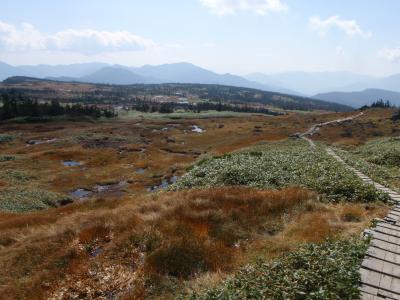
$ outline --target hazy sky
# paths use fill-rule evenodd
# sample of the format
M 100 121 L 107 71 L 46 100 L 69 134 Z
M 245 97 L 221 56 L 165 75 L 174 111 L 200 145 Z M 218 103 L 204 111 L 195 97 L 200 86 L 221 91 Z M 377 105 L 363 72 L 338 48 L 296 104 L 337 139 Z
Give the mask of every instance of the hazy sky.
M 326 71 L 345 70 L 367 74 L 383 75 L 400 72 L 400 0 L 112 0 L 0 0 L 0 60 L 14 65 L 29 64 L 63 64 L 98 61 L 136 66 L 187 61 L 223 73 L 228 72 L 242 74 L 253 72 L 271 73 L 296 70 L 309 71 Z

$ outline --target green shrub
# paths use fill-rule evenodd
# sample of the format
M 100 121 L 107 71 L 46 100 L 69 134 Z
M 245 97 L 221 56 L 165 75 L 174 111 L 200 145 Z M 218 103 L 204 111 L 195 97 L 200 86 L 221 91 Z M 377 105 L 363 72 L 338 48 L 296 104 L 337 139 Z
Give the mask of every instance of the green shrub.
M 347 200 L 368 202 L 378 200 L 387 201 L 389 196 L 378 191 L 371 185 L 366 184 L 351 171 L 346 168 L 332 157 L 326 153 L 325 149 L 319 148 L 312 150 L 306 142 L 298 141 L 270 144 L 266 146 L 257 148 L 263 155 L 256 155 L 246 152 L 239 153 L 208 160 L 199 165 L 195 166 L 179 180 L 170 189 L 174 190 L 197 187 L 208 187 L 228 185 L 244 185 L 262 188 L 282 188 L 292 186 L 302 186 L 316 191 L 326 196 L 328 200 L 333 201 Z
M 15 183 L 26 182 L 36 178 L 35 176 L 29 173 L 24 171 L 7 169 L 5 170 L 0 171 L 0 179 L 3 179 L 8 181 L 11 183 Z
M 260 157 L 262 156 L 262 152 L 260 151 L 253 151 L 249 152 L 249 155 L 253 156 Z
M 335 152 L 350 165 L 354 167 L 373 179 L 378 182 L 395 190 L 399 190 L 400 192 L 399 179 L 398 181 L 400 175 L 399 171 L 399 167 L 392 165 L 382 164 L 378 161 L 377 156 L 372 156 L 358 149 L 352 152 L 347 151 L 339 149 L 335 149 Z
M 0 211 L 6 211 L 19 213 L 44 209 L 47 209 L 51 207 L 55 207 L 58 203 L 65 199 L 65 196 L 60 194 L 40 189 L 25 189 L 17 187 L 13 187 L 0 190 Z
M 388 139 L 380 139 L 369 142 L 364 146 L 360 150 L 361 155 L 366 158 L 370 162 L 380 165 L 384 165 L 400 167 L 400 138 L 390 138 Z
M 5 143 L 10 142 L 14 140 L 14 136 L 7 134 L 0 134 L 0 144 L 3 143 Z
M 181 299 L 203 300 L 210 299 L 298 299 L 359 299 L 359 291 L 358 287 L 360 276 L 358 271 L 368 246 L 368 242 L 357 239 L 353 239 L 346 241 L 327 241 L 321 245 L 311 244 L 303 246 L 298 250 L 285 255 L 270 263 L 259 261 L 258 263 L 246 266 L 233 276 L 218 286 L 201 292 L 181 296 Z
M 16 157 L 12 155 L 0 155 L 0 162 L 5 162 L 12 161 L 16 159 Z

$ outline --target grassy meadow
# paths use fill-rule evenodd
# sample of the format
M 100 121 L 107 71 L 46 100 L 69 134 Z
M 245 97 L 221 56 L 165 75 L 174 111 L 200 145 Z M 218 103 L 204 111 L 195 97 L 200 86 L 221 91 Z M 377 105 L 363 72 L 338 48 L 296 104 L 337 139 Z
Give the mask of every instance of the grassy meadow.
M 338 295 L 345 299 L 357 299 L 358 268 L 367 243 L 359 234 L 371 225 L 374 218 L 383 217 L 388 211 L 387 196 L 366 185 L 326 154 L 322 142 L 332 144 L 367 164 L 378 165 L 390 173 L 393 165 L 379 164 L 379 155 L 393 156 L 391 135 L 374 142 L 372 134 L 346 142 L 339 133 L 350 124 L 337 125 L 321 130 L 318 147 L 314 150 L 305 142 L 289 138 L 293 133 L 307 130 L 311 125 L 350 114 L 292 114 L 274 117 L 257 115 L 170 119 L 130 117 L 112 121 L 86 122 L 71 122 L 63 121 L 29 124 L 2 124 L 0 129 L 0 294 L 7 299 L 107 299 L 114 296 L 123 299 L 326 299 Z M 395 128 L 388 120 L 377 121 L 375 111 L 356 121 Z M 387 143 L 388 154 L 377 152 L 373 162 L 374 143 Z M 167 189 L 152 189 L 164 182 L 172 184 Z M 74 197 L 73 191 L 87 192 L 85 197 Z M 192 131 L 194 125 L 204 129 L 201 133 Z

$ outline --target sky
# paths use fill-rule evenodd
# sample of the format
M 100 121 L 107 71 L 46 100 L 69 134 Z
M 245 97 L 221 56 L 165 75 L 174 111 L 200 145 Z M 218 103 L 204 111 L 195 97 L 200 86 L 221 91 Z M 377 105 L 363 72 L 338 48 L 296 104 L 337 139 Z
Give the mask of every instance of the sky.
M 89 62 L 103 62 L 133 66 L 182 62 L 189 62 L 220 73 L 246 74 L 256 72 L 269 74 L 293 71 L 349 71 L 361 74 L 384 76 L 400 72 L 400 0 L 112 0 L 0 0 L 0 60 L 13 65 L 62 64 Z

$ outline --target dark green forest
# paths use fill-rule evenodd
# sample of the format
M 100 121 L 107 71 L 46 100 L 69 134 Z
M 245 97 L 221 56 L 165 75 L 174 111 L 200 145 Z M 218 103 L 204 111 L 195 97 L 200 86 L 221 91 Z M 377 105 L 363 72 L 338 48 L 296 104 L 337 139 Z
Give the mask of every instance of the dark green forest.
M 103 117 L 108 118 L 112 118 L 116 116 L 114 110 L 110 108 L 100 108 L 94 105 L 83 105 L 78 103 L 70 105 L 61 105 L 59 101 L 55 100 L 50 100 L 52 101 L 42 103 L 29 97 L 14 93 L 4 93 L 0 95 L 0 98 L 2 105 L 0 109 L 0 120 L 6 120 L 21 117 L 41 118 L 46 117 L 64 116 L 65 115 L 74 117 L 81 116 L 88 116 L 97 119 Z

